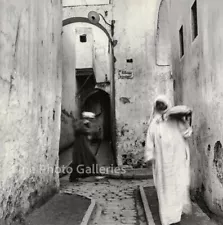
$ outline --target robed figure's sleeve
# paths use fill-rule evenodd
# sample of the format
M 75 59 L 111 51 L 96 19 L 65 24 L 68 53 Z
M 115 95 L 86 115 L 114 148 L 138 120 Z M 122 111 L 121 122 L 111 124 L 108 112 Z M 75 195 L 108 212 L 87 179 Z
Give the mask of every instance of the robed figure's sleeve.
M 192 128 L 188 122 L 189 121 L 182 121 L 184 120 L 178 122 L 179 131 L 180 130 L 181 132 L 183 137 L 186 139 L 190 137 L 191 137 L 193 131 Z
M 149 127 L 147 133 L 146 137 L 146 141 L 144 155 L 144 161 L 146 162 L 150 161 L 154 159 L 154 140 L 153 135 L 151 131 L 151 127 Z

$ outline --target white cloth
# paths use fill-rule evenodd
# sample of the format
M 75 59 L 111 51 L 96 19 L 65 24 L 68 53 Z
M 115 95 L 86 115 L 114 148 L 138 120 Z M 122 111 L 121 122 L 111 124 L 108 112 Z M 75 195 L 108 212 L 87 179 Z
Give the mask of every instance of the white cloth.
M 90 118 L 94 119 L 95 118 L 95 114 L 91 112 L 83 112 L 82 115 L 83 118 Z
M 189 195 L 190 175 L 190 158 L 189 147 L 186 138 L 191 132 L 191 128 L 188 128 L 184 123 L 168 117 L 166 120 L 159 119 L 162 118 L 156 114 L 153 118 L 148 129 L 146 142 L 145 157 L 145 161 L 153 160 L 153 173 L 154 183 L 157 191 L 159 206 L 160 217 L 162 225 L 167 225 L 179 222 L 181 219 L 182 212 L 186 213 L 191 210 L 191 204 Z
M 150 125 L 150 124 L 154 119 L 158 119 L 162 117 L 162 115 L 164 115 L 171 107 L 171 103 L 168 98 L 164 95 L 159 95 L 159 96 L 155 98 L 153 106 L 151 113 L 150 118 L 148 122 L 148 125 Z M 163 102 L 165 105 L 166 103 L 167 109 L 165 110 L 160 112 L 160 111 L 158 112 L 155 107 L 156 106 L 156 102 L 158 101 Z

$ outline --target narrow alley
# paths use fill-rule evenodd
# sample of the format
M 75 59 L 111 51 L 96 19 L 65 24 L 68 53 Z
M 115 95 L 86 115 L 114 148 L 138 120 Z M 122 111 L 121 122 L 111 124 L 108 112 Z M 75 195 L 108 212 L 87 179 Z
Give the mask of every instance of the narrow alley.
M 223 0 L 34 0 L 0 0 L 0 165 L 0 225 L 126 225 L 169 225 L 173 224 L 190 225 L 223 225 L 223 220 L 223 102 L 222 77 L 223 63 L 223 19 Z

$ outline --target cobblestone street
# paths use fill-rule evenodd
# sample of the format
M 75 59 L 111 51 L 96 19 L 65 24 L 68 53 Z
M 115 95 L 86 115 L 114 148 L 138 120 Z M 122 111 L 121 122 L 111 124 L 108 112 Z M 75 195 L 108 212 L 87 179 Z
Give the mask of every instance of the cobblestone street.
M 133 225 L 146 225 L 145 219 L 143 213 L 143 209 L 139 200 L 137 200 L 135 191 L 139 185 L 153 185 L 152 180 L 105 180 L 97 182 L 69 183 L 68 179 L 69 178 L 65 177 L 61 179 L 61 192 L 70 194 L 74 193 L 95 199 L 99 206 L 101 210 L 99 217 L 96 222 L 93 223 L 96 225 L 106 225 L 104 224 L 113 225 L 119 225 L 124 224 Z

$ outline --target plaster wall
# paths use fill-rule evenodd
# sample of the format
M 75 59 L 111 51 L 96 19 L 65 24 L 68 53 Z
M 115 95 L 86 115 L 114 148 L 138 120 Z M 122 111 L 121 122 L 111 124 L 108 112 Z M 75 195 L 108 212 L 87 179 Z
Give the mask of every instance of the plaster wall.
M 83 6 L 63 7 L 64 19 L 72 17 L 86 17 L 90 11 L 95 11 L 102 14 L 108 23 L 114 23 L 114 30 L 101 19 L 100 22 L 108 31 L 113 39 L 115 44 L 113 49 L 114 53 L 114 58 L 110 56 L 110 61 L 114 63 L 114 77 L 110 77 L 111 83 L 111 93 L 112 111 L 111 113 L 114 127 L 112 129 L 115 136 L 112 141 L 116 150 L 117 164 L 122 165 L 124 156 L 131 154 L 132 164 L 137 163 L 143 156 L 147 126 L 147 122 L 150 116 L 153 99 L 159 94 L 167 94 L 172 100 L 173 90 L 170 60 L 166 59 L 169 55 L 157 60 L 156 42 L 157 36 L 157 32 L 158 14 L 161 0 L 155 0 L 150 1 L 142 0 L 138 1 L 132 0 L 113 0 L 110 4 L 98 6 L 96 5 Z M 162 50 L 164 53 L 169 47 L 168 37 L 165 41 L 165 32 L 161 41 L 158 45 L 164 47 L 165 51 L 160 47 L 158 51 Z M 169 62 L 159 65 L 156 61 L 165 61 Z M 161 51 L 158 57 L 163 56 Z M 165 22 L 163 26 L 166 26 Z
M 72 33 L 76 40 L 75 58 L 72 60 L 76 60 L 76 68 L 93 68 L 96 80 L 96 84 L 97 83 L 105 82 L 107 76 L 107 81 L 110 81 L 112 71 L 110 67 L 111 47 L 108 38 L 104 32 L 96 26 L 86 23 L 77 22 L 79 23 L 74 23 L 66 26 L 63 28 L 74 29 L 74 33 Z M 87 43 L 80 43 L 79 39 L 79 35 L 87 33 Z
M 222 26 L 223 16 L 221 10 L 223 6 L 223 2 L 219 0 L 210 1 L 206 0 L 197 0 L 197 8 L 198 36 L 193 40 L 192 36 L 191 13 L 191 7 L 195 1 L 191 0 L 171 0 L 170 15 L 171 35 L 173 58 L 172 56 L 173 71 L 175 82 L 175 99 L 176 103 L 190 105 L 193 109 L 193 127 L 194 131 L 191 143 L 191 159 L 192 189 L 198 188 L 204 193 L 206 201 L 212 211 L 219 214 L 223 215 L 223 172 L 222 168 L 223 162 L 222 135 L 223 117 L 222 110 L 223 112 L 222 96 L 223 98 L 222 85 L 223 79 L 222 74 L 223 64 L 222 60 L 223 56 L 223 33 Z M 184 32 L 183 36 L 184 40 L 184 56 L 180 57 L 179 30 L 182 25 Z
M 59 187 L 59 177 L 55 170 L 58 165 L 59 139 L 60 129 L 61 101 L 61 46 L 62 8 L 59 0 L 48 1 L 40 0 L 25 0 L 17 1 L 15 0 L 5 1 L 0 0 L 0 88 L 1 92 L 0 103 L 0 119 L 1 123 L 0 134 L 0 224 L 10 224 L 14 220 L 21 220 L 27 212 L 44 198 L 54 193 Z
M 64 26 L 63 28 L 62 41 L 63 45 L 62 62 L 62 102 L 61 111 L 62 109 L 61 118 L 61 123 L 60 146 L 60 150 L 65 149 L 71 145 L 74 140 L 73 123 L 73 118 L 79 118 L 78 98 L 77 100 L 76 95 L 78 89 L 76 79 L 76 62 L 75 58 L 76 54 L 75 52 L 76 48 L 75 43 L 75 30 L 71 29 L 70 30 L 68 26 Z
M 88 27 L 81 27 L 81 24 L 77 24 L 80 26 L 76 28 L 76 24 L 74 24 L 75 28 L 75 36 L 71 38 L 75 39 L 75 44 L 76 48 L 75 55 L 76 65 L 76 69 L 91 68 L 93 68 L 93 45 L 94 43 L 92 29 Z M 82 42 L 80 41 L 81 35 L 86 35 L 86 42 Z M 73 29 L 73 25 L 69 25 L 69 29 Z
M 165 94 L 172 98 L 172 84 L 170 68 L 157 65 L 156 54 L 156 44 L 158 14 L 160 1 L 154 0 L 149 1 L 145 0 L 141 0 L 137 1 L 133 0 L 113 0 L 113 19 L 115 20 L 114 29 L 114 39 L 118 41 L 116 47 L 114 48 L 115 64 L 115 99 L 117 143 L 116 144 L 118 160 L 119 165 L 123 164 L 123 157 L 131 153 L 132 164 L 136 164 L 143 156 L 148 119 L 149 119 L 154 98 L 159 94 Z M 132 73 L 133 77 L 123 76 L 123 72 Z

